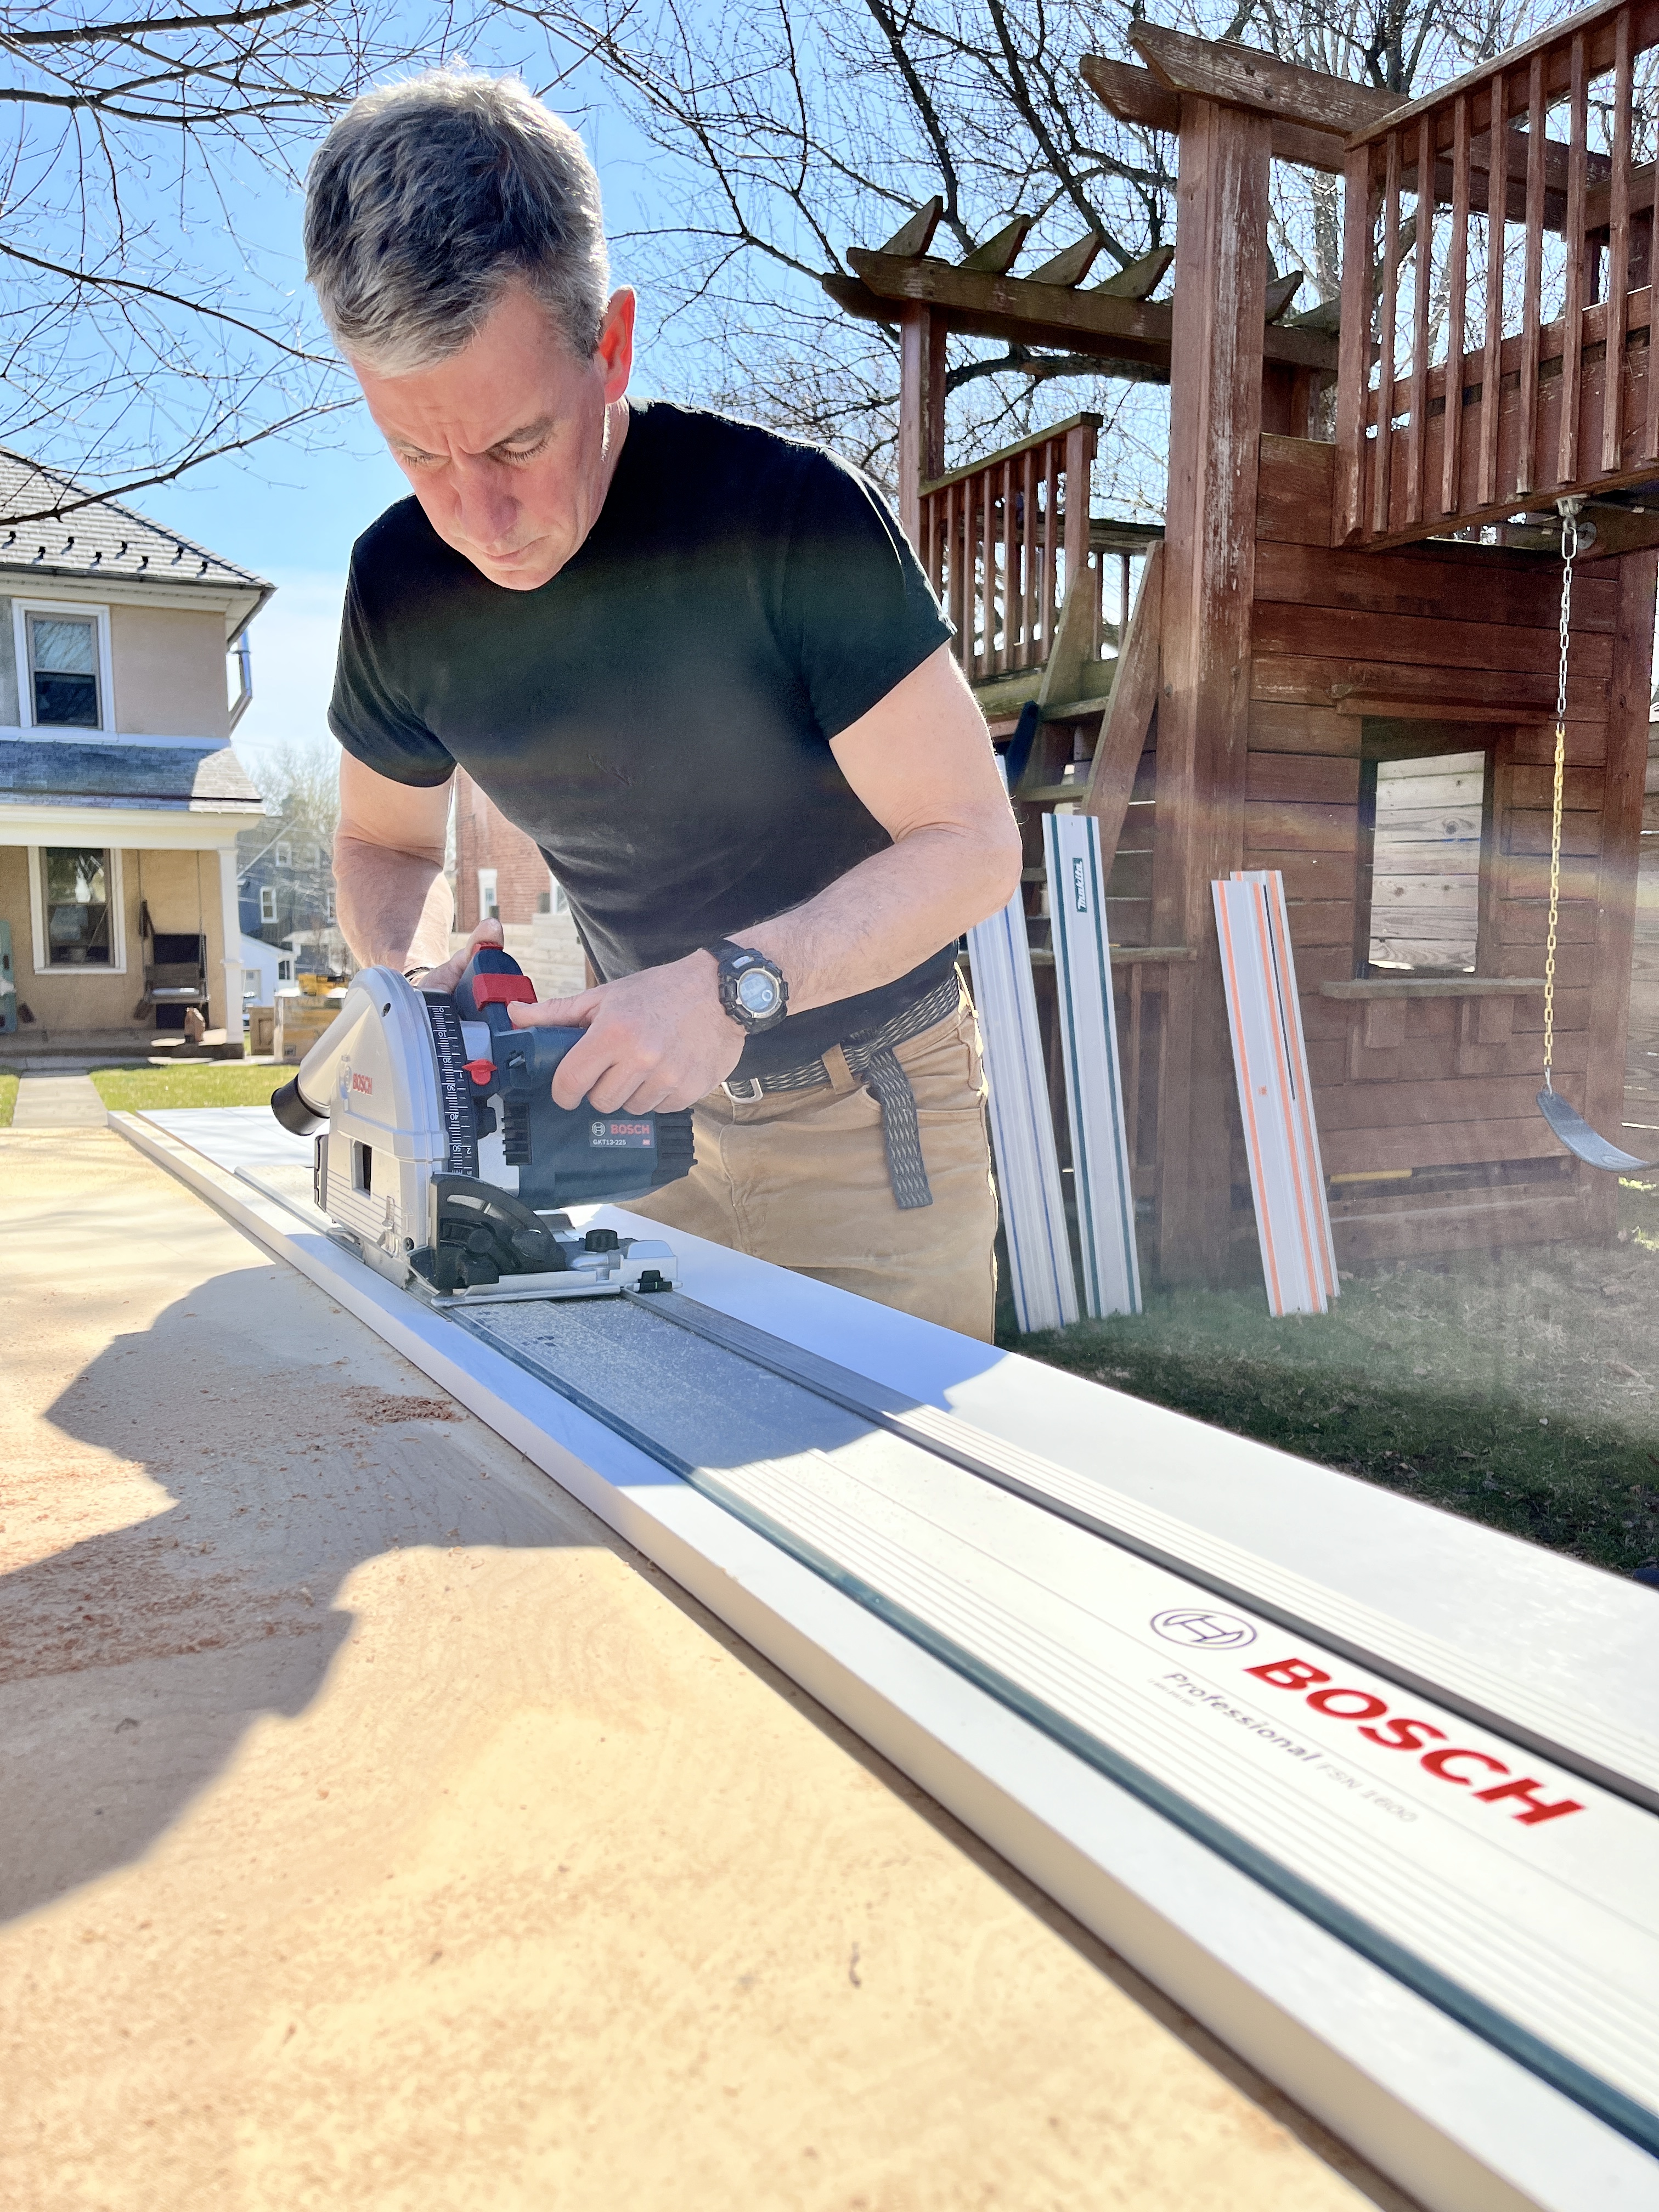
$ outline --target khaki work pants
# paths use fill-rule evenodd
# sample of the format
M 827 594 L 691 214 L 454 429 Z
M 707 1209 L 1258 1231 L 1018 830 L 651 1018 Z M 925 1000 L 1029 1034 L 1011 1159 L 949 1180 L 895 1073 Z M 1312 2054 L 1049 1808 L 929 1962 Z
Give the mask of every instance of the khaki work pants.
M 988 1342 L 992 1339 L 995 1289 L 994 1247 L 997 1217 L 986 1128 L 986 1088 L 975 1014 L 964 990 L 957 1014 L 896 1049 L 916 1098 L 922 1152 L 934 1203 L 902 1212 L 891 1194 L 879 1105 L 850 1070 L 838 1046 L 824 1055 L 830 1081 L 806 1091 L 766 1094 L 751 1103 L 737 1103 L 717 1089 L 693 1109 L 696 1164 L 690 1176 L 643 1200 L 626 1201 L 629 1211 Z

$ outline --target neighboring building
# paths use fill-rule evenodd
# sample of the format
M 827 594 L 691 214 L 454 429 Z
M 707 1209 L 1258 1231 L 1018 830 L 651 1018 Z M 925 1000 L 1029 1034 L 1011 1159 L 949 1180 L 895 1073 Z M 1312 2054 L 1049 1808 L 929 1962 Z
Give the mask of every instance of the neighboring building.
M 241 942 L 241 953 L 244 972 L 244 999 L 248 1003 L 272 1006 L 277 991 L 295 986 L 295 957 L 292 952 L 243 933 Z
M 457 928 L 470 933 L 481 920 L 495 918 L 506 924 L 526 925 L 561 904 L 545 860 L 532 838 L 511 824 L 463 769 L 456 775 L 455 817 Z
M 348 963 L 347 949 L 336 917 L 331 832 L 301 815 L 268 815 L 241 830 L 239 838 L 239 902 L 242 933 L 289 956 L 290 981 L 296 960 L 300 972 L 341 974 Z
M 530 837 L 510 823 L 465 771 L 457 771 L 454 810 L 456 945 L 483 919 L 496 918 L 502 922 L 505 948 L 534 980 L 540 997 L 564 995 L 582 990 L 587 980 L 586 963 L 571 915 L 538 848 Z
M 210 1027 L 226 1029 L 229 1050 L 240 1050 L 243 990 L 236 880 L 239 832 L 264 819 L 260 795 L 228 746 L 231 732 L 251 693 L 247 627 L 273 593 L 269 583 L 113 501 L 88 501 L 69 478 L 0 449 L 0 922 L 9 927 L 22 1043 L 92 1036 L 104 1041 L 181 1026 L 186 1005 L 199 999 Z M 7 519 L 53 504 L 64 509 L 59 520 L 20 524 Z M 232 704 L 227 657 L 233 656 L 239 695 Z

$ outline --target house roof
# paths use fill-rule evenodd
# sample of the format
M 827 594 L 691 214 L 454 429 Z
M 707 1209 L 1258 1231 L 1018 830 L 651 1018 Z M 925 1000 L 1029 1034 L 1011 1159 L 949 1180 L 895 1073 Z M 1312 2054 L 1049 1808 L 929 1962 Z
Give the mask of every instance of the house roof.
M 0 805 L 52 803 L 103 807 L 128 807 L 179 811 L 263 813 L 262 798 L 231 750 L 225 745 L 146 747 L 141 744 L 104 744 L 20 739 L 0 741 Z
M 264 604 L 275 589 L 268 581 L 115 501 L 91 497 L 69 477 L 0 447 L 0 587 L 15 584 L 16 571 L 35 577 L 188 586 L 236 594 L 238 629 Z M 63 510 L 57 520 L 12 523 L 10 517 L 55 507 Z

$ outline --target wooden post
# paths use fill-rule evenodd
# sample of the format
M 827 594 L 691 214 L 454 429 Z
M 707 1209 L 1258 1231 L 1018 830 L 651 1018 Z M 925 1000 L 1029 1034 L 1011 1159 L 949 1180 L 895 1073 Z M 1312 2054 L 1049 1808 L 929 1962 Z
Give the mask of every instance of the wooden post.
M 1585 1082 L 1585 1116 L 1615 1144 L 1621 1143 L 1637 883 L 1647 758 L 1651 669 L 1659 552 L 1650 550 L 1620 558 L 1617 625 L 1609 697 L 1596 902 L 1595 960 L 1591 990 L 1589 1060 Z M 1583 1170 L 1589 1182 L 1586 1230 L 1593 1236 L 1611 1237 L 1617 1220 L 1617 1177 Z
M 1365 466 L 1370 404 L 1369 377 L 1375 309 L 1371 294 L 1372 223 L 1370 149 L 1364 146 L 1346 155 L 1336 443 L 1337 455 L 1334 543 L 1346 545 L 1360 538 L 1364 528 Z
M 1164 561 L 1152 942 L 1194 948 L 1195 960 L 1170 965 L 1158 1142 L 1158 1266 L 1165 1280 L 1218 1280 L 1228 1256 L 1231 1225 L 1230 1098 L 1234 1086 L 1210 881 L 1241 865 L 1262 392 L 1270 127 L 1264 117 L 1182 96 L 1172 354 L 1170 451 Z
M 921 551 L 921 484 L 945 473 L 945 319 L 926 306 L 908 305 L 900 316 L 901 386 L 898 455 L 900 521 L 914 548 Z
M 1091 466 L 1096 447 L 1096 433 L 1091 422 L 1069 429 L 1065 444 L 1066 501 L 1064 520 L 1064 548 L 1067 592 L 1086 565 L 1089 549 Z
M 1120 627 L 1120 644 L 1109 705 L 1105 710 L 1082 805 L 1085 812 L 1096 816 L 1100 826 L 1103 867 L 1108 877 L 1120 841 L 1152 718 L 1157 708 L 1159 689 L 1164 546 L 1154 544 L 1146 561 L 1133 618 Z

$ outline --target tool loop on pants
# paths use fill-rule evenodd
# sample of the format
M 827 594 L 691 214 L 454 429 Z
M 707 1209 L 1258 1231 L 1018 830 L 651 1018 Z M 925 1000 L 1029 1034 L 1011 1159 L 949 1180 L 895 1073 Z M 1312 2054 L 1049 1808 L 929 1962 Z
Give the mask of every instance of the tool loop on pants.
M 909 1080 L 896 1056 L 896 1047 L 927 1033 L 955 1013 L 960 1002 L 960 987 L 954 971 L 919 1001 L 875 1030 L 856 1033 L 839 1047 L 851 1072 L 867 1088 L 880 1109 L 890 1181 L 896 1206 L 908 1212 L 933 1205 L 933 1200 L 921 1148 L 918 1110 Z M 721 1087 L 735 1103 L 753 1103 L 763 1095 L 816 1088 L 831 1080 L 824 1060 L 818 1059 L 793 1068 L 750 1079 L 729 1079 Z

